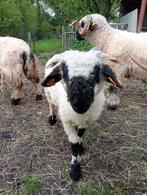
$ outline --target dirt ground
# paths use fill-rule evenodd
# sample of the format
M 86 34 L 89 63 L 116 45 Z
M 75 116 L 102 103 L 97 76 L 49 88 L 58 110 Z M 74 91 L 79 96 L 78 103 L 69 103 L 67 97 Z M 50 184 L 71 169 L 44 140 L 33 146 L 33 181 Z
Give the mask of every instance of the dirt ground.
M 0 194 L 15 194 L 21 187 L 21 179 L 25 176 L 36 176 L 39 180 L 45 184 L 41 188 L 36 194 L 47 195 L 81 195 L 81 186 L 86 185 L 91 186 L 97 190 L 101 190 L 108 186 L 113 186 L 120 189 L 120 194 L 129 195 L 147 195 L 147 84 L 142 83 L 141 81 L 133 80 L 126 81 L 127 87 L 120 92 L 121 102 L 121 106 L 115 111 L 109 111 L 105 110 L 99 121 L 90 126 L 85 135 L 85 144 L 86 150 L 82 162 L 82 179 L 78 182 L 73 182 L 69 176 L 71 155 L 69 142 L 63 130 L 61 122 L 58 122 L 55 127 L 50 127 L 48 123 L 48 104 L 45 98 L 40 102 L 35 102 L 35 90 L 32 84 L 25 79 L 24 84 L 24 95 L 20 105 L 12 106 L 10 102 L 10 89 L 6 90 L 3 100 L 0 100 Z M 46 62 L 47 56 L 43 55 L 39 58 L 43 64 Z M 44 66 L 42 64 L 41 69 L 43 76 Z

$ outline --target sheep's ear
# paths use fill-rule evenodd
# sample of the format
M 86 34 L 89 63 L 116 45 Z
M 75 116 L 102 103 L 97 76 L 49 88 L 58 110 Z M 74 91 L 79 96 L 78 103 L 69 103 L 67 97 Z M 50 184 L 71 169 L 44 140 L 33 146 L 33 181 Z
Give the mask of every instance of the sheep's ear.
M 61 74 L 60 68 L 58 65 L 57 67 L 53 69 L 53 70 L 49 75 L 45 77 L 43 81 L 41 83 L 43 87 L 50 87 L 54 85 L 62 79 Z
M 89 27 L 90 32 L 91 31 L 93 31 L 97 28 L 97 24 L 95 23 L 91 23 Z
M 123 87 L 119 81 L 118 82 L 117 78 L 115 74 L 109 66 L 105 64 L 103 64 L 102 72 L 104 76 L 106 81 L 120 88 L 124 88 Z

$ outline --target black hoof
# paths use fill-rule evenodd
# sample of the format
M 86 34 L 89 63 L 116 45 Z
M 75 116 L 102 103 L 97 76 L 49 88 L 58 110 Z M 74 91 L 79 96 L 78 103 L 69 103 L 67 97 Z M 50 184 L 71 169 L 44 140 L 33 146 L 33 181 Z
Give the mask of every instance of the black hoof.
M 81 177 L 81 171 L 80 164 L 79 163 L 75 163 L 71 165 L 71 169 L 70 176 L 74 181 L 79 181 Z
M 21 98 L 16 99 L 12 98 L 11 100 L 11 104 L 14 105 L 18 105 L 20 102 Z
M 41 101 L 43 98 L 43 96 L 38 94 L 36 96 L 36 101 Z
M 57 123 L 56 116 L 57 115 L 51 115 L 50 117 L 49 115 L 48 121 L 51 126 L 55 125 L 56 121 Z
M 112 111 L 116 110 L 118 107 L 117 105 L 112 105 L 114 106 L 109 106 L 108 105 L 107 110 Z

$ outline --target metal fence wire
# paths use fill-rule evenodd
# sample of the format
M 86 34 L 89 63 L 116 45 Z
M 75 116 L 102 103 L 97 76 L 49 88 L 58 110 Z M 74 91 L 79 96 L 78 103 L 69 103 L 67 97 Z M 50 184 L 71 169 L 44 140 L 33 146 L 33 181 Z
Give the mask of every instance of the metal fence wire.
M 69 50 L 67 49 L 72 49 L 76 40 L 76 35 L 74 30 L 72 29 L 74 28 L 68 27 L 64 27 L 63 25 L 62 30 L 62 51 Z M 122 30 L 127 30 L 128 28 L 128 24 L 124 23 L 110 23 L 110 25 L 114 28 Z
M 73 48 L 74 43 L 76 39 L 75 32 L 73 29 L 74 28 L 68 27 L 65 28 L 63 25 L 62 30 L 62 51 Z

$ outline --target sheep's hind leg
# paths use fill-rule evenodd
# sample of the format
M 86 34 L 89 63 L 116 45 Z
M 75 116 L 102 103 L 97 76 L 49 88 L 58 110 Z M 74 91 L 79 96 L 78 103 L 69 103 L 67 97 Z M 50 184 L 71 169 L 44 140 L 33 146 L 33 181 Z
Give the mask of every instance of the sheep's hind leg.
M 51 126 L 55 125 L 56 121 L 57 123 L 56 116 L 56 108 L 54 104 L 50 103 L 49 102 L 50 108 L 50 114 L 48 120 L 48 121 Z

